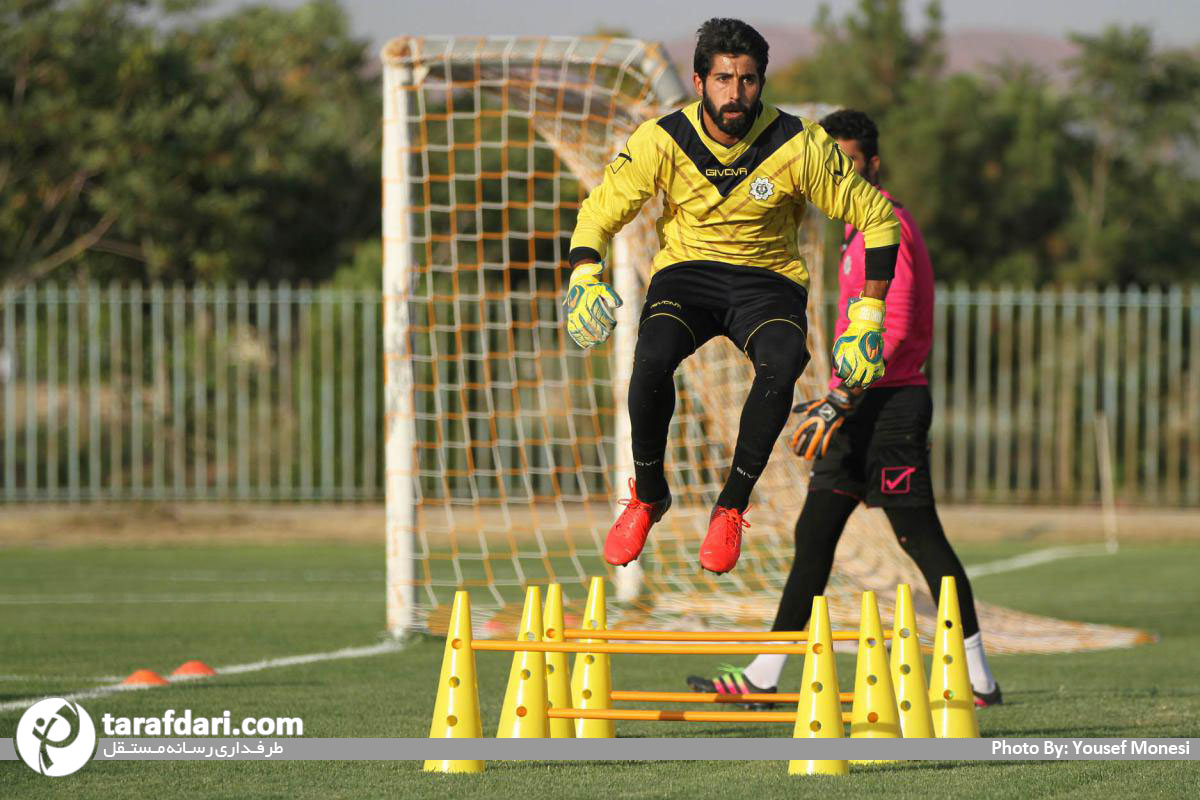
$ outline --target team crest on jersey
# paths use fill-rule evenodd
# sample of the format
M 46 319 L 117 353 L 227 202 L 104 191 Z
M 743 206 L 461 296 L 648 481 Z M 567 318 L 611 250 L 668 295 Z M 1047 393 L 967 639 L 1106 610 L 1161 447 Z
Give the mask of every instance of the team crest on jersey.
M 758 177 L 753 180 L 749 186 L 749 192 L 752 198 L 759 201 L 764 201 L 771 197 L 774 193 L 774 185 L 767 177 Z

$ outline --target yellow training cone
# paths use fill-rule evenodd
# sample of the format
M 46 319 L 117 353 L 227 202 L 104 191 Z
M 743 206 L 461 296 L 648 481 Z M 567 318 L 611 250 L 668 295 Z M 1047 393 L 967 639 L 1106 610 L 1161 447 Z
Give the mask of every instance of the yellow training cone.
M 497 732 L 497 738 L 547 738 L 549 734 L 547 707 L 545 671 L 545 654 L 541 652 L 517 651 L 514 656 Z M 519 641 L 538 642 L 542 640 L 542 621 L 540 591 L 537 586 L 529 586 L 527 592 L 518 637 Z
M 546 684 L 548 704 L 549 708 L 568 708 L 571 704 L 570 679 L 568 669 L 567 653 L 545 653 Z M 562 589 L 561 584 L 553 583 L 548 586 L 543 617 L 543 640 L 550 642 L 563 642 L 564 619 Z M 549 720 L 549 735 L 553 738 L 574 738 L 574 720 L 556 718 Z
M 901 584 L 897 587 L 890 667 L 897 700 L 902 733 L 905 738 L 934 738 L 934 732 L 929 703 L 929 688 L 926 682 L 916 617 L 910 587 L 906 584 Z
M 576 657 L 571 678 L 571 695 L 573 707 L 581 709 L 611 709 L 611 674 L 609 654 L 580 653 Z M 588 596 L 582 625 L 585 629 L 606 630 L 606 603 L 604 579 L 600 577 L 593 577 L 590 582 Z M 580 738 L 611 738 L 615 736 L 615 724 L 613 720 L 581 719 L 575 721 L 575 735 Z M 600 640 L 580 640 L 591 642 Z
M 474 651 L 471 647 L 472 637 L 470 604 L 468 591 L 457 591 L 454 598 L 446 639 L 443 662 L 429 738 L 482 738 L 482 730 Z M 480 760 L 425 760 L 424 771 L 477 773 L 484 771 L 484 762 Z
M 968 672 L 956 582 L 953 576 L 944 576 L 940 587 L 937 622 L 934 638 L 934 653 L 931 668 L 929 697 L 935 735 L 940 738 L 978 738 L 979 732 L 973 694 Z
M 793 738 L 843 738 L 844 734 L 829 616 L 825 597 L 818 596 L 813 599 L 812 613 L 810 617 L 808 646 L 804 662 L 802 683 Z M 789 762 L 788 774 L 803 774 L 844 775 L 848 773 L 848 762 L 844 760 L 793 760 Z
M 852 738 L 898 738 L 902 734 L 875 593 L 871 591 L 863 591 L 854 694 L 850 729 Z

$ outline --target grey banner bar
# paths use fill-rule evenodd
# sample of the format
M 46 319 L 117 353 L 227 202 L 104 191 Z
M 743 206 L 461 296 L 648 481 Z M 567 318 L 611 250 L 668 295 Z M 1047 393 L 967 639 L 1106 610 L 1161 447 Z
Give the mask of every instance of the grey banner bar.
M 549 760 L 746 760 L 751 761 L 799 759 L 970 760 L 1197 760 L 1200 750 L 1190 739 L 817 739 L 768 738 L 704 739 L 690 738 L 542 739 L 317 739 L 223 739 L 193 738 L 185 739 L 100 739 L 97 760 L 202 760 L 233 759 L 314 760 L 422 760 L 426 759 Z
M 317 738 L 283 739 L 146 738 L 132 739 L 102 738 L 98 744 L 95 760 L 423 760 L 427 759 L 651 761 L 664 760 L 742 760 L 753 761 L 798 759 L 927 760 L 1198 760 L 1200 749 L 1189 739 L 1066 739 L 816 739 L 760 738 L 707 739 L 689 738 L 561 739 L 433 739 Z M 17 759 L 12 739 L 0 739 L 0 761 Z

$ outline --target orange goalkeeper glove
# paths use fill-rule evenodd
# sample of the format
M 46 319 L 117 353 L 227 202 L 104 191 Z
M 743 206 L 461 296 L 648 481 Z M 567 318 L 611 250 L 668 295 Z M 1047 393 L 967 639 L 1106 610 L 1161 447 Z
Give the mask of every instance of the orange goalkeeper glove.
M 791 440 L 791 449 L 798 456 L 809 460 L 819 457 L 824 457 L 835 434 L 849 414 L 853 412 L 861 396 L 856 397 L 841 386 L 830 391 L 827 397 L 803 402 L 794 407 L 793 412 L 803 414 L 801 422 L 793 434 Z

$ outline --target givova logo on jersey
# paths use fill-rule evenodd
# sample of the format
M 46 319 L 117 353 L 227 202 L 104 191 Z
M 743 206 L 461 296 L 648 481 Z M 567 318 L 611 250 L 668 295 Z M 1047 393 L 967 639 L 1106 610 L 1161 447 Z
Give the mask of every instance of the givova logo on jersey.
M 34 771 L 50 777 L 62 777 L 76 772 L 94 757 L 97 744 L 96 729 L 90 715 L 79 705 L 60 698 L 49 698 L 37 702 L 24 713 L 18 723 L 14 743 L 19 757 Z

